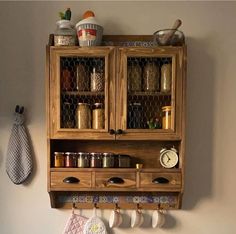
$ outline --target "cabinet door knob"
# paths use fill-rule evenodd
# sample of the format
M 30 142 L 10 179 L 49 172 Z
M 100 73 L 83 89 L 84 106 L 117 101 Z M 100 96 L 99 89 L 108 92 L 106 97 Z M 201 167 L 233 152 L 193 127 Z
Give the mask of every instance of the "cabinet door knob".
M 119 134 L 117 135 L 122 134 L 123 134 L 123 130 L 122 129 L 118 129 L 116 132 L 116 134 Z
M 169 180 L 163 177 L 158 177 L 154 179 L 153 178 L 152 183 L 157 184 L 165 184 L 169 183 Z
M 112 184 L 124 184 L 124 180 L 122 178 L 118 177 L 111 177 L 107 182 L 107 183 Z
M 112 136 L 113 135 L 115 134 L 115 130 L 114 129 L 110 129 L 109 132 Z
M 63 179 L 63 182 L 66 183 L 79 183 L 80 181 L 78 178 L 74 177 L 65 177 L 67 178 Z

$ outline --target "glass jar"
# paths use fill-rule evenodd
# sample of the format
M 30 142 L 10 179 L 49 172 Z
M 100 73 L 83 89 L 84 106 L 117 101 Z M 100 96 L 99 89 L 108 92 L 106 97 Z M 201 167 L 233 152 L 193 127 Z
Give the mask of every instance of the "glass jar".
M 171 77 L 172 79 L 171 70 L 171 64 L 164 64 L 163 66 L 162 64 L 161 71 L 161 92 L 170 92 L 171 90 Z
M 62 69 L 61 74 L 61 87 L 62 91 L 72 91 L 73 82 L 71 74 L 71 72 L 68 67 L 66 67 Z
M 89 89 L 89 81 L 87 73 L 84 65 L 80 64 L 76 66 L 76 82 L 77 86 L 76 84 L 77 91 L 88 91 Z
M 74 111 L 75 113 L 73 106 L 74 105 L 68 102 L 64 102 L 62 105 L 62 110 L 61 127 L 64 128 L 74 128 L 75 126 L 75 122 Z
M 103 92 L 104 90 L 104 76 L 103 71 L 99 68 L 101 67 L 93 67 L 93 72 L 92 70 L 90 84 L 91 92 Z
M 142 77 L 142 70 L 141 66 L 138 65 L 140 64 L 136 64 L 132 63 L 132 64 L 128 66 L 127 71 L 127 79 L 128 91 L 134 92 L 135 90 L 136 92 L 141 91 Z
M 76 109 L 77 123 L 77 128 L 80 129 L 90 129 L 91 127 L 91 112 L 90 107 L 88 103 L 78 103 L 77 110 Z
M 142 114 L 143 110 L 141 103 L 130 103 L 128 107 L 128 128 L 133 129 L 139 129 L 143 128 L 142 118 Z
M 129 168 L 131 163 L 131 157 L 128 155 L 121 154 L 117 155 L 117 166 L 120 168 Z
M 54 167 L 58 168 L 65 167 L 65 156 L 63 152 L 54 152 Z
M 77 153 L 77 167 L 80 168 L 86 168 L 90 167 L 90 154 L 85 152 L 81 152 Z
M 162 109 L 163 116 L 162 119 L 162 129 L 171 129 L 171 106 L 163 106 Z
M 93 107 L 92 116 L 92 128 L 95 129 L 104 129 L 104 111 L 103 104 L 101 103 L 95 103 Z
M 90 153 L 90 167 L 93 168 L 101 168 L 102 166 L 102 154 L 100 153 Z
M 65 167 L 70 168 L 78 167 L 77 166 L 77 154 L 72 152 L 66 152 L 65 155 Z
M 76 31 L 73 26 L 69 20 L 60 20 L 56 22 L 57 26 L 56 30 L 54 34 L 54 45 L 57 46 L 72 46 L 76 45 Z
M 160 78 L 159 67 L 153 62 L 149 62 L 145 65 L 143 73 L 143 87 L 144 91 L 148 92 L 152 92 L 159 91 L 160 87 Z
M 103 168 L 111 168 L 115 166 L 115 157 L 113 153 L 103 153 Z

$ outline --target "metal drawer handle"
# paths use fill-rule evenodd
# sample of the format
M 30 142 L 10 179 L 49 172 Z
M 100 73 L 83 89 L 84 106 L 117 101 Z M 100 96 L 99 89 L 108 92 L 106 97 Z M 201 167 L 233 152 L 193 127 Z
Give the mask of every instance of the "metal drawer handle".
M 118 177 L 111 177 L 107 182 L 107 183 L 112 184 L 124 184 L 124 180 L 122 178 Z
M 74 177 L 65 177 L 67 178 L 63 179 L 63 182 L 66 183 L 71 183 L 69 184 L 74 183 L 79 183 L 80 181 L 78 178 Z
M 169 180 L 163 177 L 158 177 L 154 179 L 153 178 L 152 183 L 157 184 L 165 184 L 169 183 Z

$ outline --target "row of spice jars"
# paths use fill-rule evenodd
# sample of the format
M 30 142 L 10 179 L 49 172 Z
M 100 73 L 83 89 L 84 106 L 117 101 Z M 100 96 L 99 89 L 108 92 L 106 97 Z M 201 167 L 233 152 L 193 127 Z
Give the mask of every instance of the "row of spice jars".
M 71 168 L 115 168 L 113 167 L 122 168 L 129 168 L 131 163 L 131 157 L 128 155 L 120 154 L 116 155 L 112 153 L 106 153 L 92 152 L 94 153 L 80 152 L 77 153 L 73 152 L 54 152 L 54 167 L 59 168 L 64 168 L 62 167 Z
M 139 62 L 134 62 L 130 65 L 128 67 L 127 73 L 128 87 L 128 91 L 136 91 L 136 92 L 140 91 L 153 92 L 157 91 L 166 92 L 170 92 L 171 90 L 171 82 L 172 78 L 171 65 L 170 63 L 161 65 L 161 69 L 155 62 L 148 61 L 150 62 L 147 62 L 143 69 L 142 68 L 138 63 Z
M 69 67 L 65 67 L 62 71 L 61 76 L 61 87 L 63 91 L 84 91 L 99 92 L 103 92 L 105 83 L 104 77 L 103 66 L 101 65 L 97 65 L 93 67 L 92 66 L 92 71 L 90 74 L 90 80 L 88 76 L 89 70 L 88 72 L 89 66 L 86 70 L 86 67 L 82 64 L 80 64 L 76 66 L 76 70 L 74 73 L 74 69 L 73 69 Z

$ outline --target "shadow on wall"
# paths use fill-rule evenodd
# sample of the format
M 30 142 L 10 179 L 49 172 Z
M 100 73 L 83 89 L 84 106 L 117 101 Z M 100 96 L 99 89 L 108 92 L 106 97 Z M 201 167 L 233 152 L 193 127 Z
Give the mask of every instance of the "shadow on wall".
M 207 40 L 199 40 L 188 38 L 187 41 L 188 48 L 187 81 L 187 101 L 186 144 L 186 160 L 185 189 L 182 208 L 188 210 L 193 209 L 200 200 L 212 196 L 213 156 L 213 143 L 214 99 L 215 75 L 214 58 L 211 57 L 208 52 L 209 45 L 207 44 Z

